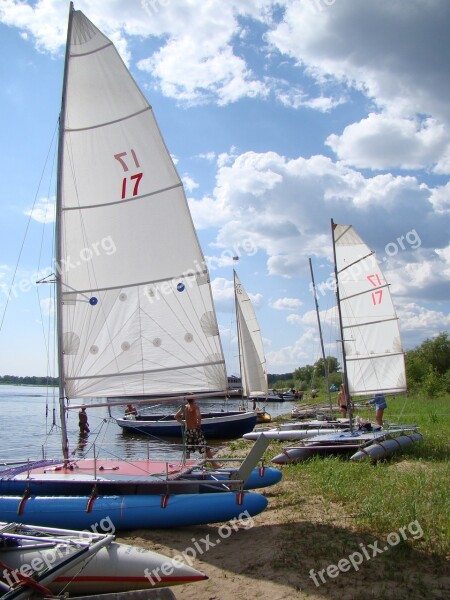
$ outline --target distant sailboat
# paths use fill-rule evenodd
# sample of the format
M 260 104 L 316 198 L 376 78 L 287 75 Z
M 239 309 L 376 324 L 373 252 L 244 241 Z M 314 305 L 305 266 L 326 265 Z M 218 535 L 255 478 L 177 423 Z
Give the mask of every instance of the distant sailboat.
M 407 392 L 404 354 L 401 342 L 398 320 L 387 282 L 373 254 L 351 225 L 336 224 L 332 222 L 332 238 L 335 267 L 336 293 L 339 317 L 344 368 L 344 385 L 350 397 L 379 393 L 390 394 Z M 299 460 L 304 460 L 316 454 L 348 453 L 405 431 L 403 427 L 387 429 L 375 428 L 371 431 L 355 428 L 350 410 L 349 417 L 349 430 L 314 436 L 299 446 L 287 448 L 272 461 L 279 464 Z
M 236 312 L 239 356 L 241 368 L 241 373 L 243 396 L 249 398 L 266 398 L 268 391 L 268 386 L 266 370 L 266 363 L 262 339 L 261 332 L 252 303 L 236 272 L 233 270 L 234 278 L 235 304 Z
M 194 465 L 155 463 L 150 460 L 123 460 L 100 457 L 98 447 L 94 459 L 71 459 L 66 428 L 69 399 L 143 394 L 205 392 L 227 388 L 227 378 L 207 268 L 192 222 L 183 187 L 146 98 L 136 84 L 111 41 L 70 4 L 59 139 L 56 235 L 57 256 L 56 277 L 62 459 L 7 469 L 0 479 L 0 520 L 16 520 L 43 526 L 86 528 L 109 516 L 117 529 L 177 526 L 227 520 L 247 511 L 252 516 L 267 507 L 267 499 L 258 493 L 241 491 L 245 483 L 238 468 L 235 473 L 236 480 L 229 484 L 185 479 Z

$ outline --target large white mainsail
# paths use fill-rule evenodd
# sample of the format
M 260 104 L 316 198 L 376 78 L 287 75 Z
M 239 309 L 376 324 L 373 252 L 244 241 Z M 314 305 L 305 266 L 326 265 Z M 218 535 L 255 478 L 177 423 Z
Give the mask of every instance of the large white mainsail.
M 265 367 L 265 358 L 261 334 L 259 326 L 250 298 L 241 283 L 235 271 L 234 272 L 234 284 L 239 350 L 241 369 L 241 375 L 243 391 L 243 396 L 263 396 L 267 395 L 268 389 L 267 377 Z
M 344 357 L 347 381 L 350 395 L 362 395 L 376 392 L 397 393 L 406 391 L 406 381 L 404 357 L 396 312 L 392 300 L 388 284 L 372 252 L 355 231 L 352 226 L 332 223 L 336 269 L 342 324 L 342 333 L 344 344 Z
M 112 43 L 79 11 L 73 11 L 69 30 L 61 122 L 57 216 L 57 250 L 59 335 L 62 358 L 60 362 L 66 395 L 70 397 L 135 395 L 227 389 L 224 360 L 206 264 L 193 225 L 182 184 L 163 140 L 149 104 L 136 84 Z

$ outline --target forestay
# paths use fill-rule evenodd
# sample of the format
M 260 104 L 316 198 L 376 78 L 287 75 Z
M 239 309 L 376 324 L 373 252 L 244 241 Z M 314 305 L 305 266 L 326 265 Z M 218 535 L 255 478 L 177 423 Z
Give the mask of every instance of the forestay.
M 182 185 L 150 107 L 113 45 L 80 11 L 74 11 L 69 34 L 61 126 L 57 215 L 60 337 L 66 396 L 73 397 L 130 395 L 227 389 L 225 367 L 207 269 L 192 221 Z
M 362 395 L 376 392 L 395 393 L 406 391 L 405 364 L 397 317 L 387 282 L 372 252 L 350 225 L 334 224 L 333 232 L 340 303 L 341 308 L 346 369 L 350 395 Z

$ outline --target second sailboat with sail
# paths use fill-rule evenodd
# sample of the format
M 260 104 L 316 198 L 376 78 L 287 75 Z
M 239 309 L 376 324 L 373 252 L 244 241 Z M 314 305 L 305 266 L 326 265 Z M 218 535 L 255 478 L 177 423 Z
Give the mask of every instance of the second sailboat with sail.
M 336 293 L 344 371 L 344 387 L 349 402 L 352 397 L 378 394 L 399 394 L 407 392 L 404 356 L 396 312 L 386 279 L 372 252 L 351 225 L 337 224 L 332 221 L 331 225 L 336 286 Z M 407 434 L 416 434 L 415 428 L 410 426 L 387 428 L 376 427 L 368 429 L 355 427 L 351 409 L 349 414 L 349 430 L 314 436 L 298 446 L 289 447 L 271 460 L 277 464 L 303 460 L 315 455 L 353 453 L 374 443 L 394 436 L 399 439 L 406 436 L 411 441 Z M 399 441 L 398 448 L 404 443 Z

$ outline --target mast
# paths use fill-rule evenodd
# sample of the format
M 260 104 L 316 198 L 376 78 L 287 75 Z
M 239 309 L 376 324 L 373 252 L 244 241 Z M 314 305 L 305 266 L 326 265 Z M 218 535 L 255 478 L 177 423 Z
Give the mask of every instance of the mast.
M 318 324 L 322 355 L 324 362 L 325 377 L 326 381 L 328 398 L 331 410 L 333 410 L 329 381 L 329 372 L 328 363 L 326 359 L 323 338 L 320 318 L 319 313 L 319 307 L 318 303 L 316 290 L 311 258 L 309 258 L 309 263 L 312 283 L 313 289 L 313 295 L 315 303 L 316 313 Z
M 73 2 L 70 1 L 64 70 L 61 109 L 59 119 L 58 164 L 57 177 L 55 237 L 56 251 L 56 272 L 55 276 L 56 280 L 57 326 L 57 341 L 58 363 L 59 385 L 59 398 L 61 429 L 61 437 L 63 456 L 68 461 L 69 453 L 68 440 L 66 422 L 65 399 L 65 385 L 64 381 L 65 377 L 62 347 L 62 285 L 61 280 L 62 258 L 61 215 L 62 207 L 62 176 L 65 120 L 66 104 L 66 92 L 72 30 L 72 24 L 74 9 Z
M 339 321 L 340 334 L 340 338 L 343 362 L 344 387 L 347 403 L 347 408 L 349 419 L 350 431 L 353 432 L 353 419 L 351 407 L 351 400 L 349 391 L 346 362 L 345 345 L 343 325 L 342 315 L 340 301 L 339 285 L 337 265 L 336 255 L 335 240 L 334 234 L 335 226 L 332 218 L 331 220 L 332 245 L 333 249 L 334 270 L 336 287 L 336 297 Z

